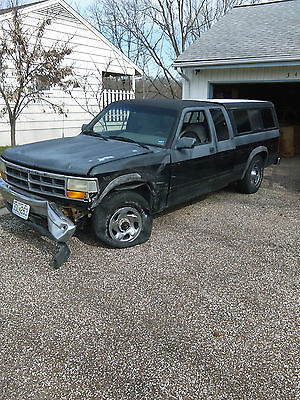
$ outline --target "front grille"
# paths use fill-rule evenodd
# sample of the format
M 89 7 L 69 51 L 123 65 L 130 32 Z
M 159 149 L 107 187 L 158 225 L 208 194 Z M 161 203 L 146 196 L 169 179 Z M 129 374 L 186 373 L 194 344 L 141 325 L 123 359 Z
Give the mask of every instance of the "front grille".
M 33 192 L 46 195 L 50 195 L 58 197 L 66 197 L 65 187 L 65 183 L 66 179 L 64 176 L 33 170 L 10 163 L 6 163 L 6 170 L 7 182 L 17 187 Z

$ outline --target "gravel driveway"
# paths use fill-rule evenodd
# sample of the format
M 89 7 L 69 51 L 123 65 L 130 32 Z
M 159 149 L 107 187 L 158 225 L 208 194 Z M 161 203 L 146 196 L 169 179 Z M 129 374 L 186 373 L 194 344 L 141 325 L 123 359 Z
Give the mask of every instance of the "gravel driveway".
M 283 399 L 296 399 L 299 392 L 298 337 L 296 318 L 299 308 L 298 301 L 299 195 L 267 180 L 256 195 L 241 195 L 229 189 L 209 195 L 203 200 L 155 218 L 152 237 L 146 244 L 126 250 L 112 250 L 101 247 L 90 233 L 80 233 L 70 241 L 71 258 L 59 271 L 53 271 L 50 263 L 56 249 L 52 243 L 29 230 L 9 215 L 0 217 L 0 263 L 1 267 L 0 308 L 0 400 L 160 400 Z

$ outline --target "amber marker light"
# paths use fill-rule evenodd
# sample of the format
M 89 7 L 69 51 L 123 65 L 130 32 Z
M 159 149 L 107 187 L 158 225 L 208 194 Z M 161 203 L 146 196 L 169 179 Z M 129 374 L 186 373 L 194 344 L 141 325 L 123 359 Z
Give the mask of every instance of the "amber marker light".
M 6 178 L 6 174 L 5 173 L 1 171 L 0 174 L 1 178 L 5 180 Z
M 73 199 L 85 199 L 86 197 L 86 193 L 84 192 L 75 191 L 67 190 L 67 197 Z

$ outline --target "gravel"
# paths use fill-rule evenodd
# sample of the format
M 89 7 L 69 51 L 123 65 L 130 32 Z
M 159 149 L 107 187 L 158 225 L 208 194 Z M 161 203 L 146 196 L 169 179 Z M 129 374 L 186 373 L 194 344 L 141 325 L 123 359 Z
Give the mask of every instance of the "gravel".
M 2 197 L 0 193 L 0 209 L 4 207 L 5 207 L 5 202 Z
M 152 237 L 147 243 L 130 249 L 118 250 L 103 248 L 89 232 L 80 232 L 70 241 L 71 257 L 58 271 L 53 270 L 50 264 L 57 247 L 47 239 L 43 239 L 10 215 L 0 216 L 0 344 L 0 400 L 64 400 L 161 400 L 281 399 L 286 400 L 299 398 L 299 359 L 296 317 L 299 310 L 299 194 L 267 181 L 256 195 L 243 195 L 228 189 L 210 195 L 202 200 L 155 218 Z

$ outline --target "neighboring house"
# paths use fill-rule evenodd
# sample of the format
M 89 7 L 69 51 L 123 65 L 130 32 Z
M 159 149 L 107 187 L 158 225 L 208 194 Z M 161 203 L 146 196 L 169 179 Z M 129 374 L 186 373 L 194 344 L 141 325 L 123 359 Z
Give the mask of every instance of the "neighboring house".
M 177 58 L 173 65 L 183 77 L 183 99 L 212 98 L 240 98 L 270 100 L 275 104 L 279 118 L 282 127 L 289 126 L 289 133 L 284 134 L 282 140 L 288 135 L 290 155 L 300 152 L 299 146 L 300 128 L 300 0 L 289 0 L 235 7 Z
M 64 41 L 68 40 L 72 53 L 66 58 L 66 62 L 73 65 L 76 78 L 81 79 L 87 90 L 74 89 L 71 96 L 58 89 L 51 89 L 48 94 L 51 100 L 64 105 L 67 116 L 58 114 L 46 105 L 32 104 L 25 109 L 17 123 L 17 144 L 21 144 L 35 141 L 74 135 L 78 134 L 83 123 L 89 122 L 94 114 L 111 102 L 120 99 L 135 98 L 135 77 L 143 72 L 90 24 L 62 0 L 45 0 L 17 7 L 26 24 L 36 24 L 44 18 L 50 18 L 52 22 L 45 35 L 46 39 L 50 41 L 59 40 Z M 10 130 L 6 118 L 1 118 L 0 123 L 0 146 L 10 144 Z M 11 9 L 1 9 L 0 14 L 0 23 L 11 16 Z M 0 97 L 0 108 L 3 101 Z

